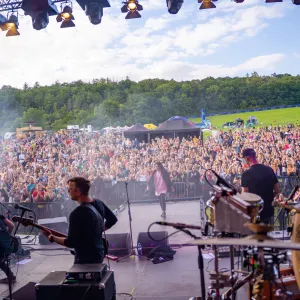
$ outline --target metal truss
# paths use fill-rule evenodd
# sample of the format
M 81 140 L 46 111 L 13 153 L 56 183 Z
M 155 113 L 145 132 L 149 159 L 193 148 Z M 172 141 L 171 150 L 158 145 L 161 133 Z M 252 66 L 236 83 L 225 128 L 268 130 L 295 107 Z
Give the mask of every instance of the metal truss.
M 16 1 L 18 0 L 0 0 L 0 12 L 3 11 L 14 11 L 20 9 L 22 5 L 22 0 Z M 66 0 L 55 0 L 51 2 L 53 3 L 66 2 Z

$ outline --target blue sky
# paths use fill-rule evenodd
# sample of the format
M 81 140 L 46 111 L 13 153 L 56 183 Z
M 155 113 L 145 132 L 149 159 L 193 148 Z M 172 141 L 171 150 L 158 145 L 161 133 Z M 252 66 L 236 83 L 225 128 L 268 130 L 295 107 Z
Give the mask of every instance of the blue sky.
M 37 31 L 32 28 L 30 17 L 20 17 L 20 36 L 6 38 L 4 32 L 0 32 L 0 66 L 2 73 L 0 84 L 22 87 L 25 81 L 31 86 L 37 81 L 42 85 L 49 85 L 56 81 L 69 82 L 76 80 L 90 81 L 94 78 L 107 77 L 122 81 L 127 76 L 136 81 L 148 78 L 160 78 L 181 80 L 200 79 L 207 77 L 240 76 L 256 71 L 260 74 L 285 73 L 297 75 L 300 64 L 300 43 L 297 30 L 300 25 L 300 6 L 293 5 L 290 1 L 270 5 L 258 0 L 246 0 L 242 5 L 226 0 L 216 2 L 217 9 L 199 11 L 198 1 L 186 1 L 177 16 L 168 14 L 165 0 L 139 0 L 144 8 L 141 19 L 125 20 L 125 15 L 120 12 L 121 2 L 113 0 L 110 8 L 105 8 L 102 23 L 96 26 L 92 25 L 79 6 L 73 3 L 76 28 L 60 29 L 54 17 L 50 17 L 50 23 L 46 30 Z

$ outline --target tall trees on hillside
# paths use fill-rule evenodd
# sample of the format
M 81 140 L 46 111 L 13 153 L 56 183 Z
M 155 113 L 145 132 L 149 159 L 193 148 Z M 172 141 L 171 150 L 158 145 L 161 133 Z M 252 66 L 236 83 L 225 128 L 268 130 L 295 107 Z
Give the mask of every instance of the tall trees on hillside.
M 50 86 L 41 86 L 37 81 L 33 88 L 24 83 L 23 90 L 4 85 L 0 90 L 0 129 L 5 130 L 13 129 L 17 126 L 23 125 L 27 121 L 32 120 L 47 129 L 56 129 L 64 128 L 68 124 L 92 124 L 97 128 L 114 125 L 128 125 L 136 123 L 161 122 L 174 115 L 182 115 L 186 116 L 200 114 L 200 110 L 204 108 L 209 112 L 226 111 L 259 107 L 267 107 L 277 105 L 284 105 L 300 103 L 300 76 L 292 76 L 288 74 L 273 74 L 269 76 L 260 76 L 255 72 L 244 77 L 226 78 L 215 78 L 209 77 L 203 80 L 197 80 L 178 82 L 173 80 L 149 79 L 138 82 L 132 81 L 128 78 L 120 82 L 113 82 L 108 79 L 96 79 L 89 83 L 78 81 L 70 83 L 63 83 L 57 82 Z

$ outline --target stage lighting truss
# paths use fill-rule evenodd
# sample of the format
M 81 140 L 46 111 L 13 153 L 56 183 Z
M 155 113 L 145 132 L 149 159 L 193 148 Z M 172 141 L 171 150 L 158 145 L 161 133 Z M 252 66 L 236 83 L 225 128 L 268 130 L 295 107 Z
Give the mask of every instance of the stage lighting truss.
M 10 13 L 9 13 L 7 18 L 6 18 L 2 16 L 0 19 L 0 29 L 3 31 L 7 31 L 6 35 L 7 37 L 12 36 L 16 36 L 20 35 L 19 31 L 18 30 L 19 25 L 18 16 L 18 12 L 12 12 Z
M 121 7 L 121 12 L 123 13 L 127 13 L 127 14 L 125 18 L 126 19 L 142 18 L 139 12 L 143 10 L 143 6 L 139 4 L 137 0 L 129 0 L 126 2 L 121 2 L 124 4 L 122 8 Z
M 95 25 L 100 24 L 103 14 L 103 8 L 111 7 L 110 6 L 109 0 L 0 0 L 0 12 L 9 11 L 7 18 L 0 14 L 0 29 L 7 32 L 6 36 L 13 36 L 20 35 L 18 29 L 19 25 L 18 18 L 18 10 L 23 8 L 25 15 L 29 15 L 32 17 L 33 27 L 38 30 L 46 28 L 49 22 L 49 16 L 57 15 L 57 22 L 61 22 L 61 28 L 75 27 L 72 6 L 73 1 L 77 1 L 86 14 L 89 18 L 91 23 Z M 141 18 L 139 11 L 143 10 L 143 6 L 139 4 L 138 0 L 125 0 L 124 4 L 120 11 L 123 13 L 127 13 L 125 19 L 130 19 Z M 177 14 L 181 8 L 184 0 L 166 0 L 168 11 L 171 14 Z M 201 3 L 200 10 L 214 8 L 217 6 L 213 3 L 218 0 L 198 0 L 198 3 Z M 30 9 L 32 3 L 39 4 L 45 2 L 46 9 L 38 10 Z M 265 0 L 266 3 L 272 3 L 283 2 L 283 0 Z M 54 4 L 61 3 L 61 9 L 59 14 L 59 12 Z M 293 4 L 300 5 L 300 0 L 291 0 Z M 237 3 L 243 3 L 245 0 L 232 0 Z
M 75 19 L 73 15 L 72 4 L 72 2 L 66 2 L 65 4 L 61 4 L 61 13 L 57 15 L 56 19 L 57 21 L 62 23 L 60 28 L 66 28 L 75 27 L 74 21 Z
M 201 3 L 201 5 L 199 9 L 201 10 L 206 9 L 216 8 L 216 5 L 212 2 L 216 2 L 218 0 L 198 0 L 198 3 Z

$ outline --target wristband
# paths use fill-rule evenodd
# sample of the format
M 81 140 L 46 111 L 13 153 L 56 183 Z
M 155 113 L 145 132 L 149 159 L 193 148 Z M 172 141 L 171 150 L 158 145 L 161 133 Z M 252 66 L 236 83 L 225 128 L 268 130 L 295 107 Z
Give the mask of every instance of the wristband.
M 52 235 L 50 235 L 48 239 L 49 241 L 49 242 L 53 243 L 54 241 L 54 236 Z

